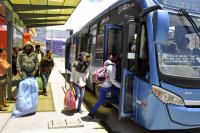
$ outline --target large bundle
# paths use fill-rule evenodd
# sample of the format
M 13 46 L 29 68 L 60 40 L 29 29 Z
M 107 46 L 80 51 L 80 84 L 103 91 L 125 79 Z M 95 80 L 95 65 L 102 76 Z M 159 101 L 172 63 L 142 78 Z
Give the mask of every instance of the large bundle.
M 14 107 L 14 109 L 12 115 L 15 117 L 19 117 L 30 114 L 36 112 L 38 100 L 38 85 L 36 79 L 32 77 L 26 79 L 21 81 L 19 85 L 19 89 L 18 90 L 16 103 Z

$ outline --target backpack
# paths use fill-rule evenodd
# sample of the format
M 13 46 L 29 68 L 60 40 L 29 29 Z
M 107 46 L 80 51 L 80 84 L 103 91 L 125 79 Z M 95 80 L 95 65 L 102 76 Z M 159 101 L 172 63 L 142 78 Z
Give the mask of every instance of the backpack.
M 100 67 L 94 71 L 93 76 L 93 82 L 96 83 L 103 83 L 109 76 L 107 74 L 107 67 L 110 65 L 114 65 L 113 64 L 109 64 L 109 65 L 108 64 L 106 68 L 105 66 Z
M 67 89 L 67 91 L 65 93 L 64 101 L 64 105 L 66 110 L 71 111 L 75 109 L 76 107 L 76 102 L 74 93 L 72 89 L 70 88 L 71 89 Z

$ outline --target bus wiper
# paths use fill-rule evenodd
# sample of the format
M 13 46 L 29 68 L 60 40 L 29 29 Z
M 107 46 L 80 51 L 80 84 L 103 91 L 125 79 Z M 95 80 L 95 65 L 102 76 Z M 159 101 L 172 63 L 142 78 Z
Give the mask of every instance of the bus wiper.
M 191 24 L 199 38 L 200 40 L 200 34 L 198 33 L 200 33 L 198 28 L 196 24 L 193 19 L 192 19 L 188 13 L 185 9 L 180 9 L 179 12 L 181 12 L 188 20 Z

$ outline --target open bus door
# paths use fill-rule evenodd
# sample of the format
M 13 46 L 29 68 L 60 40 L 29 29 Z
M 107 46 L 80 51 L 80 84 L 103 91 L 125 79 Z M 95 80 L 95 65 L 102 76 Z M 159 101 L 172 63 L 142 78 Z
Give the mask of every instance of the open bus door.
M 104 51 L 104 60 L 105 62 L 108 58 L 108 55 L 113 52 L 115 52 L 117 54 L 121 54 L 122 50 L 122 38 L 123 38 L 122 36 L 123 30 L 122 26 L 114 24 L 106 24 L 105 26 L 105 30 L 104 43 L 105 41 L 104 49 L 105 53 Z
M 134 73 L 136 66 L 136 55 L 137 57 L 136 50 L 136 40 L 137 36 L 136 31 L 136 23 L 134 22 L 134 18 L 129 16 L 125 16 L 124 22 L 123 37 L 123 42 L 122 69 L 122 81 L 121 90 L 120 103 L 119 118 L 130 117 L 136 118 L 136 107 L 135 100 L 134 77 Z
M 109 55 L 113 53 L 118 54 L 116 55 L 121 55 L 122 51 L 123 34 L 123 27 L 119 25 L 113 24 L 105 24 L 104 37 L 104 58 L 103 58 L 105 62 L 107 60 Z M 117 63 L 116 64 L 117 69 L 116 72 L 116 80 L 119 82 L 121 82 L 121 62 Z M 109 101 L 116 103 L 117 102 L 117 98 L 111 94 L 109 92 L 106 97 L 108 100 Z M 118 108 L 119 105 L 117 104 L 112 104 Z

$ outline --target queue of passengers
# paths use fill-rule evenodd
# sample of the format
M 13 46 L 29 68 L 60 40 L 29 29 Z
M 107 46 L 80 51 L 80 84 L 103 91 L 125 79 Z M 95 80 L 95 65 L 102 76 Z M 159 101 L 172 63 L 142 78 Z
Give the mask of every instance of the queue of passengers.
M 35 47 L 35 52 L 33 45 L 32 46 L 30 42 L 27 42 L 23 48 L 24 49 L 13 48 L 12 57 L 12 71 L 13 79 L 17 79 L 19 81 L 17 84 L 21 81 L 29 77 L 34 77 L 41 76 L 43 81 L 43 94 L 47 97 L 47 93 L 46 89 L 49 77 L 50 74 L 54 66 L 54 62 L 52 56 L 52 52 L 51 50 L 47 50 L 45 57 L 42 51 L 40 50 L 40 46 L 38 43 Z M 1 48 L 0 49 L 0 111 L 6 111 L 8 106 L 6 103 L 6 87 L 8 82 L 7 81 L 7 73 L 11 66 L 7 61 L 6 56 L 7 58 L 7 53 L 5 49 Z M 12 96 L 15 101 L 17 97 L 18 87 L 13 91 Z

